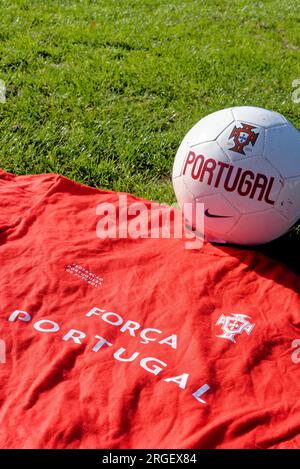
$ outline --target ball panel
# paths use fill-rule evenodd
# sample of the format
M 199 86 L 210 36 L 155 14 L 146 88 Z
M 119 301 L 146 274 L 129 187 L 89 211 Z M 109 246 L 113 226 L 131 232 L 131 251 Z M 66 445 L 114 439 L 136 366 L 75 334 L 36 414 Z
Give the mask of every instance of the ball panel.
M 276 209 L 270 209 L 272 210 L 241 215 L 239 221 L 227 235 L 228 242 L 231 243 L 246 245 L 256 245 L 265 243 L 273 240 L 279 237 L 289 229 L 290 225 L 286 219 Z
M 218 144 L 214 141 L 192 146 L 184 157 L 184 163 L 182 167 L 182 177 L 190 191 L 195 197 L 202 195 L 216 193 L 220 192 L 219 188 L 216 188 L 212 185 L 208 185 L 207 182 L 209 178 L 209 174 L 207 171 L 203 176 L 203 182 L 198 181 L 200 180 L 203 170 L 204 162 L 211 158 L 217 161 L 221 161 L 229 164 L 229 160 Z M 178 158 L 180 158 L 179 154 Z
M 186 157 L 189 151 L 189 146 L 187 143 L 186 139 L 184 139 L 179 147 L 174 160 L 172 176 L 173 179 L 179 177 L 182 173 L 183 165 Z
M 215 112 L 203 118 L 197 123 L 193 126 L 191 130 L 186 135 L 185 139 L 191 146 L 197 144 L 215 140 L 218 136 L 234 119 L 230 108 Z
M 283 186 L 281 190 L 274 206 L 275 209 L 288 220 L 292 226 L 300 217 L 300 176 L 293 178 L 288 178 L 283 180 Z
M 300 175 L 300 132 L 295 127 L 290 124 L 284 126 L 272 128 L 266 130 L 265 147 L 264 156 L 280 173 L 285 178 L 294 177 Z
M 219 238 L 223 234 L 231 230 L 232 228 L 237 222 L 240 216 L 239 212 L 219 193 L 214 195 L 204 196 L 196 198 L 196 202 L 204 203 L 204 222 L 205 238 L 210 239 L 209 233 L 215 237 L 217 234 Z
M 174 191 L 179 205 L 182 209 L 183 203 L 194 203 L 195 199 L 194 195 L 190 192 L 185 183 L 182 177 L 177 177 L 177 178 L 173 180 L 173 183 Z
M 224 196 L 242 213 L 249 213 L 267 210 L 273 207 L 279 195 L 282 185 L 282 180 L 279 173 L 268 162 L 263 160 L 261 157 L 251 159 L 241 160 L 236 163 L 236 169 L 241 168 L 242 170 L 238 185 L 239 190 L 231 193 L 227 192 L 223 189 Z M 240 195 L 248 193 L 247 195 Z
M 270 127 L 287 123 L 287 120 L 280 114 L 276 112 L 262 108 L 251 106 L 243 106 L 239 107 L 233 107 L 232 110 L 235 120 L 240 121 L 246 120 L 248 122 L 258 126 L 262 126 L 266 128 L 270 128 Z
M 182 177 L 177 177 L 173 182 L 174 189 L 177 200 L 180 208 L 183 212 L 184 216 L 192 227 L 197 227 L 196 213 L 197 214 L 195 206 L 196 202 L 195 197 L 191 193 L 186 186 L 184 181 Z M 188 208 L 185 204 L 189 204 Z

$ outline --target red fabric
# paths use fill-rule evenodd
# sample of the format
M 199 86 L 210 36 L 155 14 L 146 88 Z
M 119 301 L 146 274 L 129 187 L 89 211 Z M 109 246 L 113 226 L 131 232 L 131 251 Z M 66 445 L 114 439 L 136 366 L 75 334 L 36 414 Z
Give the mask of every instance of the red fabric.
M 0 171 L 0 229 L 1 277 L 0 297 L 1 327 L 0 337 L 6 343 L 6 363 L 0 363 L 1 390 L 0 399 L 0 448 L 299 448 L 300 411 L 300 365 L 292 362 L 292 341 L 300 337 L 299 279 L 285 267 L 254 251 L 206 244 L 201 249 L 187 250 L 181 239 L 100 239 L 96 234 L 97 221 L 96 206 L 103 201 L 117 204 L 119 194 L 86 187 L 54 174 L 17 177 Z M 222 321 L 234 314 L 248 315 L 248 329 L 233 335 L 235 342 L 225 337 Z M 145 357 L 153 357 L 165 363 L 158 375 L 146 370 L 140 363 Z M 50 320 L 60 328 L 57 332 L 41 332 L 35 327 L 40 320 Z M 123 324 L 113 326 L 102 318 L 105 311 L 117 313 Z M 72 328 L 86 335 L 81 344 L 64 338 Z M 8 319 L 16 309 L 30 314 L 30 321 Z M 185 373 L 188 377 L 185 388 L 180 388 L 178 382 L 165 380 Z M 119 361 L 113 354 L 123 347 L 123 358 L 139 353 L 132 362 Z M 128 320 L 135 322 L 135 335 L 121 329 Z M 210 387 L 198 400 L 192 393 L 206 384 Z M 93 351 L 98 341 L 100 336 L 112 344 Z M 150 340 L 147 344 L 140 334 L 146 328 L 157 329 L 145 333 Z M 176 347 L 165 339 L 176 336 Z M 98 314 L 85 315 L 95 307 Z M 74 264 L 85 270 L 74 272 Z M 149 367 L 160 364 L 148 362 Z M 129 201 L 139 200 L 130 196 Z

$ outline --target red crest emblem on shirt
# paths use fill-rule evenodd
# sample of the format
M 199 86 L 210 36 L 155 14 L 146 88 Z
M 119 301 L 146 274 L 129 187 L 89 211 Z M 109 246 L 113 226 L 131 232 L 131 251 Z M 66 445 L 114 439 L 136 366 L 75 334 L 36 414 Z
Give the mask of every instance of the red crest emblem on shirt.
M 244 148 L 251 143 L 253 147 L 259 135 L 252 130 L 258 128 L 250 124 L 241 123 L 242 127 L 235 126 L 232 131 L 229 137 L 229 140 L 233 138 L 234 146 L 229 150 L 245 155 Z

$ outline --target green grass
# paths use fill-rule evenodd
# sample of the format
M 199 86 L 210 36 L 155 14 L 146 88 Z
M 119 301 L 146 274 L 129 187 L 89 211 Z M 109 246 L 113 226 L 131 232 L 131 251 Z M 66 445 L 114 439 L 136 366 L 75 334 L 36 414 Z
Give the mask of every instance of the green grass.
M 248 104 L 269 108 L 282 113 L 300 128 L 300 104 L 292 101 L 292 81 L 300 78 L 300 17 L 298 0 L 242 1 L 163 0 L 45 1 L 1 1 L 0 34 L 0 77 L 7 86 L 7 101 L 0 105 L 0 168 L 19 174 L 46 172 L 56 172 L 82 183 L 98 187 L 130 192 L 142 197 L 169 203 L 174 201 L 170 175 L 175 153 L 187 130 L 204 115 L 224 107 Z M 275 251 L 282 252 L 292 245 L 290 240 L 275 242 Z M 299 244 L 300 226 L 292 234 L 295 244 L 293 252 Z
M 0 167 L 15 173 L 57 172 L 87 185 L 131 192 L 139 196 L 166 202 L 174 200 L 170 177 L 173 160 L 178 145 L 189 128 L 204 115 L 227 106 L 249 104 L 270 108 L 283 113 L 296 125 L 300 125 L 300 105 L 292 102 L 292 81 L 300 77 L 300 18 L 298 1 L 283 0 L 261 1 L 124 0 L 86 1 L 20 1 L 1 1 L 0 36 L 1 46 L 0 77 L 7 85 L 7 102 L 0 105 Z

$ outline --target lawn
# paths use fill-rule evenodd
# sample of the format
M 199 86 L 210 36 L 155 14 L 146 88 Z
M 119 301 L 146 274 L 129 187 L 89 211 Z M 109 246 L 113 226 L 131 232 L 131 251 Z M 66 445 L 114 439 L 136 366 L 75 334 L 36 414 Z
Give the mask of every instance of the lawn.
M 82 183 L 93 186 L 129 192 L 149 199 L 170 203 L 174 201 L 170 175 L 175 153 L 187 130 L 204 115 L 227 106 L 251 104 L 279 111 L 300 128 L 300 104 L 292 101 L 293 80 L 300 79 L 300 17 L 298 0 L 245 1 L 154 0 L 55 1 L 1 1 L 0 36 L 0 79 L 4 80 L 7 90 L 6 103 L 0 103 L 0 167 L 16 174 L 47 172 L 57 172 Z

